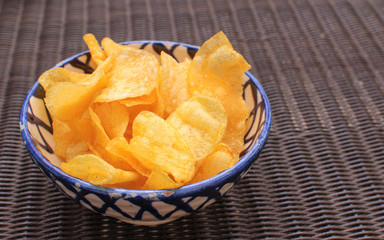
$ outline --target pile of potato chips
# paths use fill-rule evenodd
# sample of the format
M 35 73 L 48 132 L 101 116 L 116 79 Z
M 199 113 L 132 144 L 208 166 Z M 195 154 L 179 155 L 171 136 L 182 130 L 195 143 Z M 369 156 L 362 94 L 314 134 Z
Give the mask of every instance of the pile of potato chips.
M 84 39 L 90 51 L 92 58 L 97 67 L 92 74 L 77 73 L 61 68 L 51 69 L 41 75 L 39 81 L 46 92 L 45 102 L 53 120 L 53 135 L 55 142 L 55 153 L 64 160 L 61 167 L 66 173 L 96 185 L 134 189 L 158 189 L 175 188 L 209 178 L 230 167 L 237 162 L 244 143 L 245 124 L 249 111 L 242 96 L 243 75 L 250 67 L 243 57 L 234 50 L 224 33 L 219 32 L 203 44 L 193 59 L 179 62 L 165 52 L 161 52 L 160 63 L 156 56 L 146 51 L 115 43 L 111 38 L 103 38 L 100 46 L 93 34 L 85 34 Z

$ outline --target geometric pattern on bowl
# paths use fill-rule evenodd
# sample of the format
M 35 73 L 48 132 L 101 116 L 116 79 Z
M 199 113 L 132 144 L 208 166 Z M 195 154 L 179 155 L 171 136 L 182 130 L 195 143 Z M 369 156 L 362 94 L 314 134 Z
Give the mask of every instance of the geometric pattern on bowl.
M 52 135 L 52 120 L 43 100 L 45 96 L 45 91 L 37 81 L 28 94 L 21 110 L 20 119 L 21 134 L 32 159 L 45 175 L 59 190 L 79 204 L 96 212 L 138 225 L 154 225 L 169 222 L 188 214 L 206 207 L 220 198 L 227 192 L 244 176 L 258 156 L 267 139 L 271 124 L 271 112 L 267 97 L 262 87 L 251 73 L 245 72 L 246 80 L 244 86 L 244 98 L 251 111 L 250 115 L 247 121 L 247 132 L 244 138 L 245 144 L 239 161 L 234 166 L 211 178 L 198 183 L 187 185 L 177 189 L 154 190 L 135 190 L 112 188 L 97 186 L 71 176 L 60 170 L 61 159 L 54 154 L 54 143 Z M 135 41 L 122 43 L 128 45 L 148 51 L 159 57 L 161 51 L 165 51 L 179 61 L 193 57 L 198 48 L 187 44 L 161 41 Z M 63 67 L 71 71 L 91 73 L 94 68 L 88 51 L 71 57 L 59 63 L 56 67 Z

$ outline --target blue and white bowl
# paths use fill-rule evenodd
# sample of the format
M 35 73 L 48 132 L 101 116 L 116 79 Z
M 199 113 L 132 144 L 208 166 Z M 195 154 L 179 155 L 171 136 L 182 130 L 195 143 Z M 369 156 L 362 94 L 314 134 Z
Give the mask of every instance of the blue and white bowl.
M 52 136 L 52 120 L 43 100 L 45 96 L 45 91 L 37 81 L 33 86 L 26 97 L 21 110 L 20 121 L 21 135 L 33 161 L 53 183 L 59 190 L 79 204 L 96 212 L 119 219 L 126 222 L 141 225 L 155 225 L 169 222 L 186 215 L 199 210 L 211 204 L 220 198 L 238 183 L 258 157 L 267 139 L 271 124 L 271 111 L 268 99 L 261 85 L 249 71 L 245 73 L 247 79 L 244 85 L 244 97 L 248 105 L 252 110 L 247 123 L 248 130 L 245 136 L 245 145 L 240 159 L 232 168 L 228 169 L 209 179 L 175 189 L 157 190 L 133 190 L 96 186 L 67 174 L 60 169 L 61 159 L 55 155 L 54 148 L 55 143 Z M 123 43 L 137 48 L 143 49 L 159 56 L 161 51 L 165 51 L 180 61 L 194 56 L 198 47 L 181 43 L 158 41 L 135 41 Z M 89 73 L 93 71 L 92 62 L 88 51 L 70 57 L 56 65 L 73 71 Z

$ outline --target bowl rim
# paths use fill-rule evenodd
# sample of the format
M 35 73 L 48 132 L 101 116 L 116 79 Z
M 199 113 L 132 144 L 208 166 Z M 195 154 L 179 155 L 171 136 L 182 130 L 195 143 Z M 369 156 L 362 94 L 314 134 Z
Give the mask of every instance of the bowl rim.
M 168 197 L 182 197 L 216 185 L 232 177 L 240 175 L 244 170 L 254 162 L 264 146 L 268 138 L 271 126 L 272 117 L 270 104 L 267 96 L 262 86 L 253 74 L 248 71 L 245 73 L 258 90 L 264 103 L 265 111 L 265 115 L 264 126 L 260 134 L 252 148 L 233 166 L 212 177 L 199 182 L 186 185 L 173 189 L 151 190 L 139 190 L 120 188 L 114 188 L 95 185 L 80 179 L 74 177 L 66 173 L 54 165 L 46 158 L 42 154 L 35 146 L 28 130 L 27 116 L 30 100 L 37 88 L 41 86 L 37 80 L 27 94 L 24 100 L 21 108 L 19 121 L 21 134 L 24 144 L 34 160 L 38 162 L 38 168 L 42 167 L 52 174 L 73 186 L 102 194 L 120 194 L 123 196 L 135 196 L 139 195 L 144 198 L 149 198 L 153 199 L 154 196 L 166 195 Z M 177 44 L 195 50 L 199 50 L 198 46 L 178 42 L 155 40 L 137 40 L 119 43 L 124 45 L 135 44 L 151 44 L 155 43 L 160 44 Z M 81 56 L 89 53 L 89 51 L 84 51 L 71 56 L 61 61 L 51 68 L 60 67 Z

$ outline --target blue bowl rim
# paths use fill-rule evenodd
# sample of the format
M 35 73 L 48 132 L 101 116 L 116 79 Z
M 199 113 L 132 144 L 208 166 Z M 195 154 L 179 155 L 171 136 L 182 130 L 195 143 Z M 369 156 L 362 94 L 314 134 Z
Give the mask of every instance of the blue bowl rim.
M 112 188 L 94 185 L 83 180 L 71 176 L 52 164 L 49 160 L 45 158 L 39 150 L 35 146 L 32 139 L 29 134 L 27 120 L 27 116 L 29 104 L 29 100 L 39 86 L 39 82 L 36 81 L 25 97 L 20 113 L 20 122 L 21 134 L 23 141 L 32 157 L 43 167 L 58 178 L 67 181 L 73 186 L 102 194 L 120 194 L 123 196 L 140 196 L 144 198 L 149 198 L 153 199 L 154 196 L 159 196 L 170 192 L 173 194 L 168 194 L 169 197 L 182 197 L 189 196 L 204 189 L 215 186 L 229 178 L 240 174 L 255 161 L 267 141 L 271 126 L 272 117 L 270 104 L 266 94 L 263 88 L 257 79 L 248 71 L 245 73 L 257 88 L 264 102 L 265 110 L 265 121 L 264 126 L 256 142 L 252 148 L 232 167 L 208 179 L 196 183 L 190 184 L 174 189 L 150 190 L 138 190 L 119 188 Z M 168 41 L 144 40 L 128 41 L 119 44 L 151 44 L 155 43 L 160 44 L 177 44 L 191 49 L 198 50 L 198 46 L 191 45 L 183 43 Z M 89 53 L 89 51 L 85 51 L 67 58 L 57 64 L 53 68 L 62 66 L 75 59 L 81 56 Z

